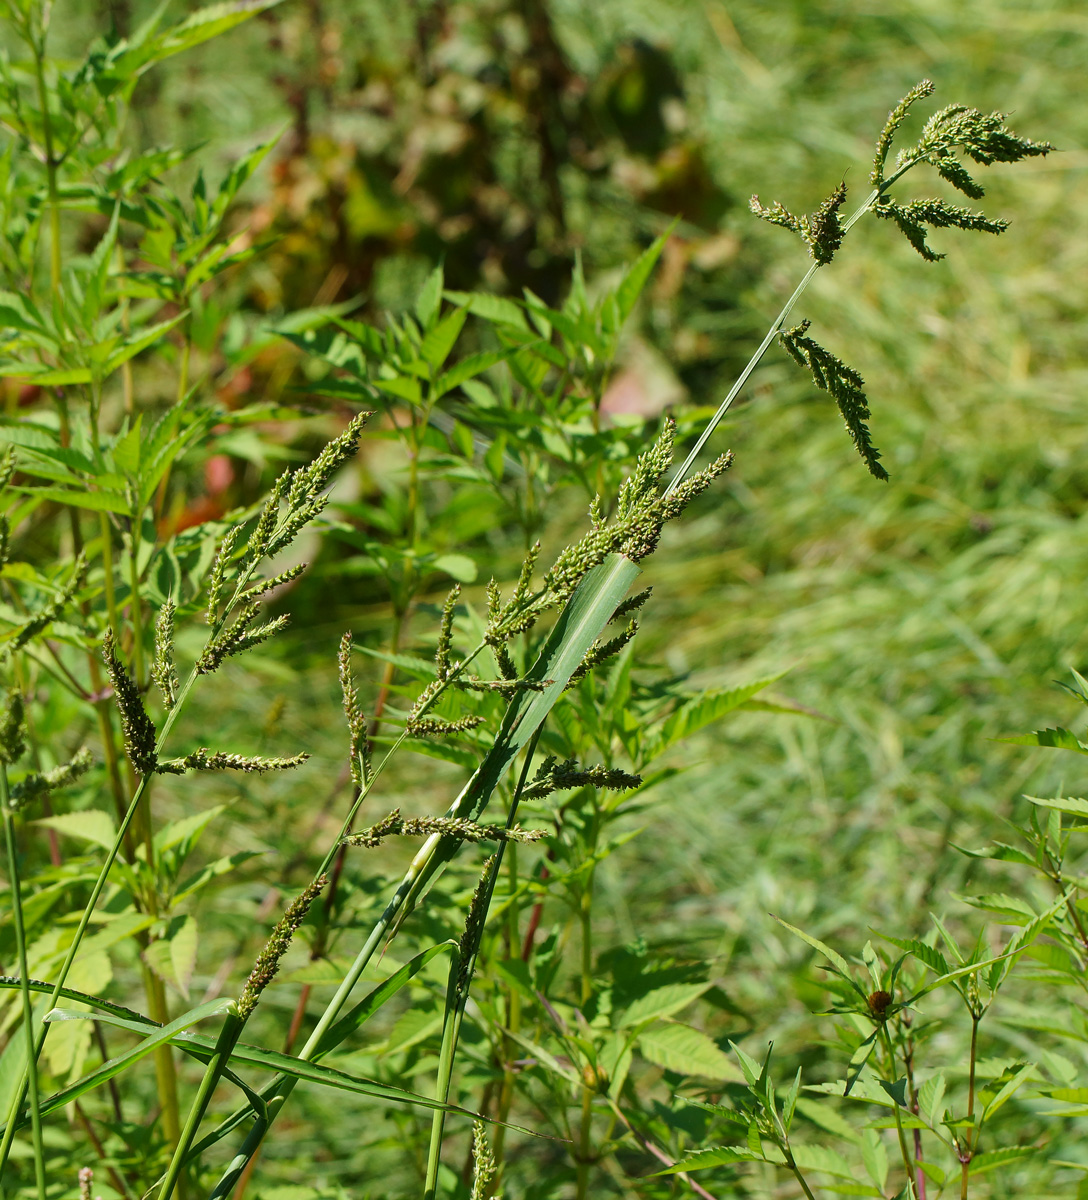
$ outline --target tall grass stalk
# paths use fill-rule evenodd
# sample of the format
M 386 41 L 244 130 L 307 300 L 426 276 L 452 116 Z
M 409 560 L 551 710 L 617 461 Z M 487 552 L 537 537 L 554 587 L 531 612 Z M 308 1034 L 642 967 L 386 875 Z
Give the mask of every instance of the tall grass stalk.
M 36 1182 L 38 1200 L 45 1200 L 46 1190 L 37 1067 L 34 1039 L 34 1018 L 30 994 L 19 870 L 15 840 L 14 819 L 11 808 L 7 764 L 0 761 L 0 807 L 3 811 L 7 865 L 12 896 L 12 905 L 17 957 L 19 968 L 23 1014 L 23 1023 L 27 1057 L 27 1075 L 30 1103 L 30 1113 Z M 9 1118 L 9 1124 L 13 1129 L 14 1121 Z

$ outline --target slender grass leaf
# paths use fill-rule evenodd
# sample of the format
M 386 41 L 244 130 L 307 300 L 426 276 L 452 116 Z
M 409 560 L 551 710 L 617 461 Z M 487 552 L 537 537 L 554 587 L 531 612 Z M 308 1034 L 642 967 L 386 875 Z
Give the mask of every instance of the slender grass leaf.
M 630 315 L 676 225 L 674 220 L 665 232 L 656 239 L 634 262 L 627 271 L 616 290 L 615 296 L 621 324 Z
M 845 958 L 822 942 L 771 913 L 773 919 L 786 929 L 793 933 L 829 960 L 847 979 L 851 978 L 850 966 Z
M 391 998 L 395 995 L 437 955 L 457 946 L 457 941 L 450 940 L 431 947 L 417 955 L 382 983 L 331 1026 L 315 1050 L 315 1058 L 319 1058 L 344 1042 L 349 1036 L 363 1025 Z
M 219 998 L 201 1005 L 166 1025 L 161 1027 L 127 1052 L 108 1061 L 82 1079 L 42 1101 L 40 1109 L 42 1117 L 59 1109 L 116 1076 L 160 1046 L 167 1043 L 190 1026 L 210 1017 L 225 1014 L 233 1005 L 233 1000 Z M 104 1020 L 112 1024 L 121 1020 L 109 1014 L 80 1012 L 61 1009 L 54 1009 L 43 1017 L 46 1022 L 70 1020 Z M 135 1032 L 146 1033 L 146 1026 L 136 1022 Z M 29 1118 L 23 1117 L 19 1124 L 26 1124 Z
M 637 1041 L 641 1054 L 652 1063 L 679 1074 L 701 1076 L 715 1080 L 740 1081 L 741 1075 L 728 1057 L 705 1033 L 681 1024 L 660 1024 L 640 1032 Z

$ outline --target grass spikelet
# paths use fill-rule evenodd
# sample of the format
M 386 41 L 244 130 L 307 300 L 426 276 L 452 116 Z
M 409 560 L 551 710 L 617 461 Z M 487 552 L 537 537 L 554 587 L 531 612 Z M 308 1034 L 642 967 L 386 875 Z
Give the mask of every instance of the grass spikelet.
M 344 844 L 368 848 L 378 848 L 388 836 L 415 836 L 426 837 L 437 834 L 476 844 L 489 841 L 526 843 L 538 840 L 545 835 L 545 830 L 526 830 L 519 826 L 485 825 L 467 819 L 444 816 L 403 818 L 397 808 L 374 825 L 344 838 Z
M 136 683 L 118 657 L 114 632 L 108 627 L 103 640 L 103 657 L 107 674 L 113 689 L 120 716 L 126 752 L 135 771 L 140 775 L 150 775 L 156 770 L 156 729 L 145 709 Z
M 312 904 L 328 882 L 326 875 L 322 874 L 312 881 L 288 907 L 270 935 L 264 948 L 259 955 L 238 1000 L 239 1017 L 245 1022 L 257 1006 L 261 994 L 278 972 L 280 962 L 287 951 L 295 933 L 304 920 Z
M 453 623 L 456 605 L 460 597 L 460 584 L 455 584 L 449 593 L 443 606 L 440 628 L 435 659 L 437 680 L 444 682 L 449 678 Z
M 151 669 L 151 675 L 161 694 L 165 707 L 168 711 L 174 707 L 179 686 L 179 681 L 174 660 L 174 626 L 176 607 L 173 600 L 169 598 L 160 610 L 155 625 L 155 649 Z
M 468 716 L 454 720 L 432 717 L 411 718 L 408 722 L 406 728 L 408 735 L 414 737 L 449 736 L 472 731 L 485 723 L 485 718 L 478 716 Z
M 208 625 L 215 625 L 219 619 L 219 611 L 225 587 L 227 574 L 232 562 L 236 542 L 241 532 L 241 526 L 234 526 L 225 533 L 214 561 L 209 580 L 206 619 Z
M 806 335 L 811 323 L 806 320 L 799 325 L 780 334 L 780 342 L 798 364 L 808 368 L 817 387 L 828 392 L 836 402 L 856 448 L 872 475 L 879 480 L 888 480 L 888 474 L 879 461 L 880 453 L 872 444 L 867 422 L 871 414 L 864 391 L 864 381 L 858 373 Z
M 222 633 L 210 639 L 196 665 L 198 674 L 209 674 L 216 670 L 226 658 L 243 652 L 271 638 L 288 624 L 289 618 L 284 614 L 254 628 L 248 628 L 260 610 L 260 602 L 253 601 L 245 606 L 230 627 Z
M 81 552 L 75 562 L 72 574 L 55 598 L 44 606 L 41 610 L 27 621 L 4 647 L 0 658 L 6 658 L 22 648 L 62 614 L 85 580 L 88 566 L 86 556 Z
M 586 656 L 573 673 L 567 685 L 567 689 L 575 685 L 593 669 L 614 657 L 633 639 L 638 630 L 638 623 L 633 619 L 621 633 L 606 641 L 597 643 Z
M 884 181 L 884 168 L 895 134 L 907 116 L 912 105 L 919 100 L 932 94 L 935 85 L 928 79 L 924 79 L 911 88 L 891 111 L 876 144 L 873 169 L 870 175 L 870 180 L 874 187 L 880 187 Z
M 557 791 L 574 789 L 585 786 L 591 786 L 620 791 L 634 789 L 642 785 L 641 776 L 626 772 L 621 769 L 601 766 L 581 769 L 573 758 L 558 762 L 554 756 L 549 756 L 539 767 L 532 782 L 521 792 L 524 800 L 540 800 Z
M 338 654 L 338 670 L 342 696 L 342 703 L 349 730 L 349 743 L 350 767 L 354 786 L 361 790 L 371 779 L 371 749 L 367 733 L 365 716 L 360 706 L 351 666 L 352 637 L 350 632 L 346 632 L 341 639 Z
M 473 1176 L 471 1200 L 502 1200 L 501 1194 L 491 1192 L 491 1183 L 497 1172 L 497 1167 L 486 1138 L 485 1128 L 482 1122 L 474 1121 L 473 1126 L 472 1159 L 473 1163 Z
M 25 716 L 25 703 L 22 692 L 12 690 L 9 694 L 3 717 L 0 721 L 0 762 L 9 765 L 17 761 L 25 753 L 27 730 Z
M 156 768 L 161 773 L 182 774 L 189 770 L 219 771 L 230 770 L 259 773 L 296 768 L 309 759 L 310 755 L 305 752 L 286 757 L 246 756 L 219 751 L 213 752 L 204 747 L 183 757 L 161 761 Z
M 87 747 L 81 747 L 75 754 L 70 761 L 45 772 L 32 772 L 12 785 L 10 789 L 9 805 L 13 811 L 19 811 L 43 796 L 70 785 L 89 770 L 94 764 L 94 756 Z

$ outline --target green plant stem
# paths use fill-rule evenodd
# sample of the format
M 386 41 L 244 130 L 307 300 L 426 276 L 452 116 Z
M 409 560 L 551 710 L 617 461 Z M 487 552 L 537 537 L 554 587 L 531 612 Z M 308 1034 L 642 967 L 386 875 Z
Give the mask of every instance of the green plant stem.
M 507 843 L 500 841 L 486 881 L 474 940 L 452 956 L 450 967 L 435 1097 L 444 1103 L 448 1101 L 456 1049 L 485 923 Z M 446 1110 L 438 1108 L 433 1111 L 425 1181 L 424 1200 L 435 1200 Z M 543 726 L 539 726 L 526 747 L 522 769 L 511 803 L 506 828 L 512 827 Z
M 794 1176 L 808 1200 L 815 1200 L 815 1197 L 792 1155 L 787 1144 L 784 1149 L 786 1164 Z
M 62 266 L 60 233 L 60 208 L 57 184 L 57 164 L 55 159 L 51 119 L 49 114 L 47 90 L 44 73 L 45 30 L 43 27 L 40 38 L 29 37 L 33 52 L 39 101 L 41 108 L 43 136 L 43 146 L 47 179 L 47 192 L 49 203 L 51 241 L 50 268 L 51 286 L 54 296 L 59 298 Z
M 972 1012 L 972 1027 L 969 1063 L 969 1081 L 967 1119 L 973 1121 L 975 1105 L 977 1048 L 977 1036 L 980 1017 Z M 960 1200 L 968 1200 L 969 1188 L 969 1168 L 973 1153 L 975 1140 L 970 1133 L 965 1133 L 966 1144 L 960 1153 L 961 1171 Z
M 34 1054 L 33 1011 L 31 1002 L 19 874 L 14 831 L 14 818 L 11 810 L 6 763 L 0 762 L 0 805 L 3 809 L 7 862 L 12 899 L 12 909 L 20 976 L 24 1026 L 26 1032 L 27 1068 L 36 1184 L 38 1200 L 45 1200 L 44 1152 L 42 1138 L 36 1059 Z
M 184 1166 L 185 1160 L 215 1089 L 246 1024 L 246 1020 L 240 1014 L 228 1013 L 219 1034 L 213 1056 L 207 1066 L 177 1143 L 163 1183 L 158 1194 L 158 1200 L 168 1200 L 173 1194 Z
M 900 1106 L 893 1101 L 893 1111 L 902 1160 L 906 1173 L 909 1196 L 915 1196 L 914 1174 L 915 1168 L 910 1153 L 901 1117 Z M 886 1071 L 893 1079 L 896 1073 L 895 1066 L 896 1061 L 894 1050 L 886 1024 L 881 1024 L 881 1030 L 880 1039 L 886 1054 Z

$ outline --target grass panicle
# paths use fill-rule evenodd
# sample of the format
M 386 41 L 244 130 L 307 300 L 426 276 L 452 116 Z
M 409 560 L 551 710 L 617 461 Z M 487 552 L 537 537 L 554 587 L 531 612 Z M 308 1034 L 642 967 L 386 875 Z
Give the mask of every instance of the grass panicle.
M 750 211 L 769 223 L 788 229 L 796 233 L 807 246 L 811 256 L 819 266 L 831 262 L 842 241 L 845 232 L 840 220 L 839 211 L 846 200 L 847 188 L 844 180 L 827 196 L 810 216 L 797 216 L 776 201 L 769 208 L 762 205 L 757 194 L 751 197 L 749 205 Z
M 544 830 L 525 830 L 520 827 L 482 824 L 463 818 L 439 817 L 403 818 L 398 808 L 374 825 L 344 838 L 345 844 L 366 848 L 378 848 L 388 836 L 430 837 L 434 833 L 475 844 L 489 841 L 526 843 L 536 841 L 545 835 Z
M 157 763 L 156 728 L 145 708 L 136 682 L 118 656 L 114 630 L 108 627 L 103 639 L 102 652 L 106 672 L 114 693 L 114 697 L 120 716 L 125 749 L 134 771 L 141 776 L 148 776 L 154 773 Z
M 12 783 L 9 792 L 9 805 L 13 811 L 19 811 L 41 798 L 71 785 L 88 772 L 95 764 L 94 755 L 88 747 L 80 747 L 69 761 L 44 772 L 35 771 Z
M 85 581 L 88 569 L 88 560 L 82 551 L 77 557 L 68 580 L 59 590 L 55 597 L 45 605 L 18 629 L 14 636 L 0 649 L 0 663 L 25 647 L 59 617 L 73 600 Z
M 885 180 L 884 174 L 886 161 L 897 131 L 909 114 L 911 107 L 918 101 L 927 97 L 934 92 L 934 84 L 928 79 L 923 79 L 912 87 L 892 109 L 877 141 L 870 181 L 875 188 L 881 188 Z
M 205 771 L 237 771 L 255 773 L 291 769 L 300 766 L 311 757 L 307 752 L 285 757 L 247 756 L 219 751 L 213 752 L 206 748 L 201 748 L 182 757 L 160 761 L 156 767 L 160 773 L 181 775 L 190 770 Z
M 172 599 L 168 599 L 161 608 L 157 617 L 155 627 L 155 644 L 151 670 L 151 675 L 161 695 L 165 709 L 168 711 L 174 707 L 180 685 L 174 658 L 174 628 L 176 612 L 176 605 Z
M 18 761 L 26 751 L 27 728 L 24 697 L 19 690 L 9 691 L 0 724 L 0 762 L 6 765 L 11 765 Z
M 864 389 L 864 381 L 858 373 L 806 335 L 811 323 L 806 320 L 799 325 L 780 334 L 780 340 L 783 346 L 799 365 L 808 368 L 817 387 L 828 392 L 835 401 L 856 448 L 871 474 L 879 480 L 886 481 L 889 476 L 880 462 L 880 453 L 872 444 L 867 422 L 871 415 Z
M 263 992 L 277 974 L 282 959 L 290 947 L 294 935 L 305 919 L 311 906 L 324 889 L 328 882 L 327 876 L 323 874 L 313 880 L 290 904 L 268 938 L 265 946 L 260 953 L 237 1001 L 238 1014 L 242 1021 L 246 1021 L 255 1009 Z
M 580 767 L 573 758 L 559 762 L 554 756 L 548 756 L 539 766 L 532 781 L 522 792 L 523 799 L 530 801 L 541 800 L 555 792 L 571 790 L 587 786 L 620 791 L 631 790 L 640 786 L 643 781 L 641 777 L 618 768 L 599 766 L 587 768 Z
M 349 762 L 354 787 L 360 791 L 369 784 L 372 774 L 371 747 L 368 735 L 366 719 L 360 705 L 351 665 L 352 643 L 352 634 L 346 631 L 341 640 L 338 653 L 338 673 L 342 696 L 342 706 L 349 730 Z

